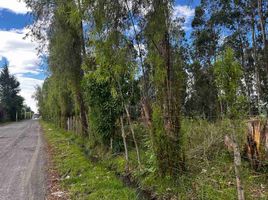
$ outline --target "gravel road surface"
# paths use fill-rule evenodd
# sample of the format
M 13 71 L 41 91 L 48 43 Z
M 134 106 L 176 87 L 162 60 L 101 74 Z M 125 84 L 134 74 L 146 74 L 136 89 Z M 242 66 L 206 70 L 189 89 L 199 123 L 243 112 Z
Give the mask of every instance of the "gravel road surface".
M 46 186 L 45 181 L 45 159 L 43 147 L 43 141 L 40 128 L 38 121 L 30 120 L 21 122 L 8 124 L 0 127 L 0 200 L 45 200 L 45 190 Z

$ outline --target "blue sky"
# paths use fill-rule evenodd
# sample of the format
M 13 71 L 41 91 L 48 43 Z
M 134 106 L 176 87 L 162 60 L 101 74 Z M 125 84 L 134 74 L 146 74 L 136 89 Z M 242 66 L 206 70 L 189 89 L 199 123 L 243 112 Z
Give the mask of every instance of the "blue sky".
M 36 85 L 42 85 L 45 75 L 43 68 L 40 64 L 40 60 L 37 54 L 36 48 L 38 45 L 29 38 L 23 39 L 25 35 L 29 32 L 27 25 L 31 24 L 32 20 L 31 15 L 27 14 L 30 10 L 26 8 L 25 4 L 20 2 L 17 0 L 0 0 L 0 68 L 4 63 L 8 63 L 10 72 L 17 77 L 18 80 L 21 84 L 21 94 L 25 99 L 27 105 L 28 105 L 35 111 L 37 110 L 36 103 L 31 97 L 34 92 Z M 194 7 L 199 4 L 199 0 L 176 0 L 176 5 L 174 9 L 174 15 L 177 16 L 184 17 L 186 22 L 184 26 L 185 31 L 189 33 L 191 30 L 190 26 L 194 13 Z
M 36 49 L 37 45 L 36 43 L 32 42 L 30 38 L 26 39 L 27 40 L 23 39 L 26 34 L 29 30 L 27 29 L 27 25 L 31 24 L 32 20 L 31 16 L 27 12 L 29 11 L 24 4 L 16 0 L 0 0 L 0 68 L 3 64 L 8 63 L 10 72 L 17 77 L 18 80 L 21 84 L 21 91 L 20 93 L 25 99 L 26 104 L 28 105 L 35 111 L 37 110 L 35 101 L 31 98 L 35 90 L 36 85 L 42 85 L 45 76 L 39 64 L 40 62 L 39 58 L 38 58 Z
M 9 11 L 11 10 L 2 9 L 0 12 L 0 29 L 8 30 L 13 29 L 21 29 L 23 28 L 32 22 L 32 19 L 30 15 L 20 14 L 18 12 L 18 14 L 11 12 Z

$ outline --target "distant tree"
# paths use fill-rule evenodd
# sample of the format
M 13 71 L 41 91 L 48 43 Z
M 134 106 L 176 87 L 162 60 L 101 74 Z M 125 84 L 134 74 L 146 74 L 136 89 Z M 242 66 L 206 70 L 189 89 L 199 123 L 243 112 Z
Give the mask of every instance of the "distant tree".
M 5 65 L 0 75 L 0 97 L 1 103 L 7 115 L 6 120 L 10 120 L 15 121 L 16 119 L 16 113 L 17 113 L 19 117 L 23 106 L 23 103 L 24 99 L 18 94 L 20 91 L 20 83 L 16 80 L 15 76 L 11 75 L 10 73 L 7 65 Z
M 216 120 L 218 116 L 218 104 L 217 89 L 215 84 L 213 71 L 212 66 L 204 69 L 198 61 L 196 61 L 190 65 L 188 70 L 191 75 L 189 79 L 191 84 L 188 85 L 189 90 L 188 91 L 188 95 L 185 102 L 184 111 L 186 116 L 195 117 L 199 117 L 204 118 L 210 120 Z
M 191 56 L 192 62 L 190 66 L 188 71 L 190 74 L 189 82 L 192 84 L 188 86 L 190 89 L 186 98 L 185 111 L 186 115 L 200 117 L 205 118 L 211 120 L 216 120 L 218 112 L 217 111 L 217 96 L 215 83 L 214 79 L 212 66 L 215 61 L 217 53 L 219 46 L 219 32 L 214 23 L 206 16 L 207 10 L 206 4 L 201 3 L 200 6 L 195 7 L 195 15 L 192 22 L 192 26 L 193 30 L 191 35 L 192 47 Z
M 237 117 L 241 115 L 243 111 L 246 112 L 246 109 L 243 109 L 247 106 L 246 98 L 243 94 L 239 88 L 241 79 L 243 74 L 240 64 L 235 60 L 233 51 L 231 48 L 227 48 L 224 52 L 220 59 L 215 63 L 214 67 L 214 71 L 216 83 L 218 90 L 218 95 L 222 114 L 227 114 L 228 117 L 232 118 Z
M 32 98 L 37 102 L 38 111 L 40 115 L 41 113 L 41 112 L 43 100 L 42 95 L 43 97 L 42 92 L 42 87 L 37 85 L 35 88 L 35 91 L 33 95 L 32 94 Z

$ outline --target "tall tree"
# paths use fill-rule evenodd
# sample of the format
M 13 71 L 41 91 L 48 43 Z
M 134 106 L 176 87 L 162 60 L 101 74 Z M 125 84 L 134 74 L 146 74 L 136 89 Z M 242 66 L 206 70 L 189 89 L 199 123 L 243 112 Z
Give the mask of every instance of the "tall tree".
M 183 35 L 181 34 L 180 27 L 176 20 L 172 20 L 172 1 L 160 0 L 152 0 L 150 4 L 151 8 L 146 16 L 147 24 L 145 31 L 145 35 L 148 47 L 148 52 L 147 61 L 152 66 L 153 74 L 152 78 L 156 93 L 156 98 L 153 109 L 152 137 L 159 169 L 160 175 L 176 175 L 184 169 L 184 158 L 182 144 L 182 133 L 180 128 L 181 98 L 181 92 L 183 84 L 182 67 L 183 69 L 184 62 L 181 56 L 180 46 Z
M 235 118 L 247 112 L 247 103 L 244 95 L 239 91 L 241 91 L 239 87 L 242 75 L 243 75 L 241 67 L 239 63 L 235 59 L 233 49 L 227 48 L 224 52 L 220 59 L 215 63 L 214 70 L 215 78 L 218 89 L 218 95 L 222 114 L 226 114 L 230 118 Z
M 218 49 L 219 37 L 219 33 L 214 24 L 208 19 L 207 14 L 207 8 L 205 3 L 201 3 L 201 5 L 195 8 L 195 15 L 192 24 L 193 31 L 191 35 L 192 42 L 191 55 L 191 63 L 188 71 L 190 74 L 189 78 L 189 82 L 191 83 L 188 87 L 190 88 L 186 99 L 185 110 L 186 115 L 191 116 L 194 114 L 201 117 L 211 120 L 216 120 L 218 111 L 217 92 L 214 80 L 212 65 L 214 61 L 215 62 Z
M 85 106 L 83 97 L 81 89 L 81 81 L 83 76 L 82 63 L 82 56 L 83 42 L 81 39 L 81 21 L 71 15 L 72 13 L 79 12 L 75 3 L 73 0 L 66 1 L 68 2 L 63 2 L 59 1 L 54 12 L 52 23 L 50 27 L 50 32 L 49 41 L 50 39 L 49 49 L 50 53 L 49 58 L 49 66 L 52 72 L 57 75 L 58 79 L 63 79 L 60 81 L 65 81 L 69 82 L 69 84 L 75 97 L 81 119 L 82 127 L 82 132 L 85 137 L 88 133 L 88 125 L 86 115 L 87 110 Z
M 19 95 L 20 89 L 20 84 L 13 75 L 10 74 L 9 70 L 7 65 L 5 65 L 1 72 L 0 77 L 0 100 L 4 109 L 7 113 L 7 120 L 10 120 L 15 121 L 18 116 L 20 116 L 21 111 L 23 106 L 23 104 L 24 98 Z
M 66 1 L 56 0 L 43 1 L 25 0 L 27 6 L 31 8 L 33 12 L 35 22 L 31 27 L 31 34 L 39 41 L 41 50 L 48 50 L 49 54 L 49 69 L 51 73 L 56 75 L 63 82 L 67 82 L 74 95 L 76 106 L 76 114 L 80 116 L 82 125 L 82 131 L 83 135 L 88 135 L 87 110 L 84 101 L 81 89 L 81 83 L 83 75 L 82 65 L 83 59 L 85 56 L 85 43 L 83 35 L 82 17 L 83 13 L 80 1 L 70 0 Z M 47 40 L 49 40 L 49 44 L 47 47 Z

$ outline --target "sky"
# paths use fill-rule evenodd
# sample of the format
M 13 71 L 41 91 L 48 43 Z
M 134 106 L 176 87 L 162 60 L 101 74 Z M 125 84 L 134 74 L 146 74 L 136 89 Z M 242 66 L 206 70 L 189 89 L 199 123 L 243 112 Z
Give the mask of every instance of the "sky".
M 30 38 L 23 39 L 28 32 L 27 25 L 31 25 L 32 21 L 30 14 L 26 14 L 31 11 L 26 8 L 25 4 L 16 0 L 0 0 L 0 67 L 2 67 L 4 63 L 8 63 L 9 67 L 10 73 L 14 75 L 20 83 L 21 90 L 20 95 L 24 97 L 26 104 L 31 107 L 33 111 L 37 111 L 36 103 L 32 97 L 35 90 L 36 85 L 42 85 L 45 77 L 45 73 L 43 72 L 39 57 L 37 55 L 36 47 L 38 46 L 36 43 L 32 42 Z
M 25 103 L 32 108 L 33 111 L 37 111 L 36 103 L 32 97 L 33 94 L 37 85 L 41 86 L 45 78 L 45 73 L 41 64 L 41 61 L 37 54 L 37 49 L 38 44 L 32 41 L 31 38 L 24 38 L 29 31 L 26 25 L 30 25 L 33 21 L 29 13 L 30 11 L 23 2 L 19 2 L 18 0 L 0 0 L 0 67 L 2 67 L 4 63 L 8 63 L 10 72 L 15 76 L 20 83 L 21 90 L 20 95 L 25 98 Z M 199 0 L 176 0 L 174 11 L 174 16 L 185 17 L 185 22 L 184 29 L 188 34 L 191 30 L 191 26 L 190 28 L 191 21 L 194 15 L 194 7 L 199 4 Z

